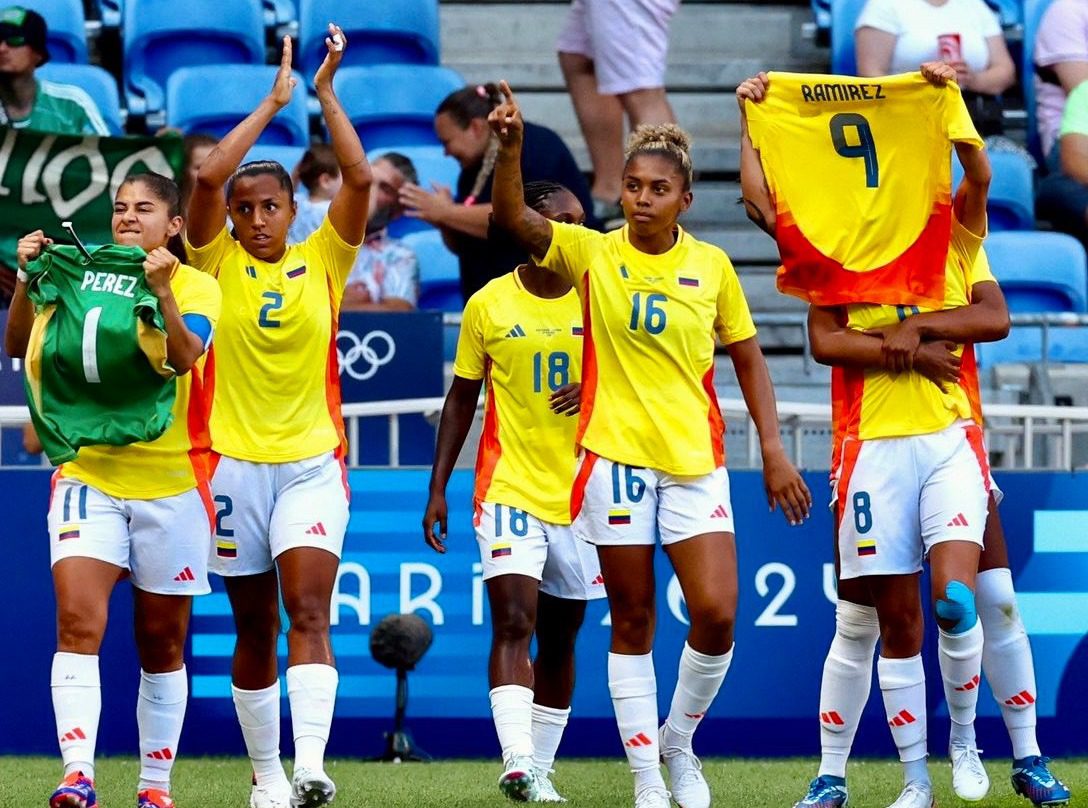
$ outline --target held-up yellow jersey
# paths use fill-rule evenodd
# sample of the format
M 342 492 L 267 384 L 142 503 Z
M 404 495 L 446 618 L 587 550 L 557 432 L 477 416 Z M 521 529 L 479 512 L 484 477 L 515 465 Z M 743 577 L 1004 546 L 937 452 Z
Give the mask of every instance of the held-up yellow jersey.
M 900 437 L 936 433 L 960 419 L 981 419 L 981 409 L 978 403 L 978 377 L 973 350 L 969 345 L 965 350 L 959 383 L 942 388 L 915 371 L 894 374 L 884 370 L 868 370 L 835 367 L 832 376 L 832 396 L 837 444 L 844 436 L 865 439 Z M 969 232 L 953 219 L 953 236 L 948 255 L 945 300 L 941 310 L 957 308 L 970 304 L 972 287 L 978 283 L 995 280 L 981 247 L 982 239 Z M 847 326 L 857 330 L 867 330 L 892 325 L 912 315 L 936 309 L 922 307 L 878 305 L 851 305 L 846 308 Z
M 879 78 L 864 78 L 771 72 L 769 90 L 763 102 L 746 104 L 750 136 L 760 158 L 777 211 L 776 236 L 782 261 L 778 276 L 778 290 L 823 307 L 865 302 L 940 307 L 944 296 L 944 275 L 951 225 L 951 185 L 950 154 L 953 140 L 983 146 L 955 84 L 935 88 L 917 73 Z
M 77 459 L 60 466 L 60 476 L 77 479 L 113 497 L 144 500 L 174 496 L 197 487 L 206 488 L 209 441 L 203 392 L 205 362 L 203 357 L 187 374 L 176 377 L 176 394 L 171 425 L 157 440 L 120 446 L 95 445 L 82 448 Z M 174 272 L 169 283 L 181 315 L 196 314 L 206 317 L 214 330 L 220 318 L 222 295 L 215 279 L 183 263 Z
M 517 270 L 493 280 L 471 297 L 465 306 L 454 366 L 456 377 L 486 381 L 485 425 L 478 450 L 474 499 L 477 507 L 484 502 L 498 503 L 525 511 L 545 522 L 570 525 L 570 495 L 576 470 L 576 416 L 556 415 L 548 405 L 550 394 L 566 384 L 580 381 L 583 336 L 581 309 L 574 290 L 557 299 L 543 299 L 524 289 Z
M 212 448 L 219 454 L 247 461 L 265 463 L 292 462 L 345 448 L 335 336 L 344 286 L 359 248 L 344 242 L 327 218 L 304 242 L 289 245 L 281 261 L 271 264 L 250 256 L 225 228 L 210 242 L 201 248 L 187 246 L 194 265 L 217 278 L 223 291 L 224 309 L 216 338 L 207 360 L 207 388 Z
M 679 227 L 675 246 L 658 256 L 640 252 L 629 243 L 627 227 L 604 234 L 578 226 L 553 222 L 551 246 L 541 264 L 570 279 L 581 298 L 584 324 L 583 381 L 578 444 L 609 460 L 683 476 L 706 475 L 724 463 L 724 425 L 713 384 L 714 335 L 726 345 L 754 337 L 756 332 L 737 274 L 724 251 L 697 240 Z

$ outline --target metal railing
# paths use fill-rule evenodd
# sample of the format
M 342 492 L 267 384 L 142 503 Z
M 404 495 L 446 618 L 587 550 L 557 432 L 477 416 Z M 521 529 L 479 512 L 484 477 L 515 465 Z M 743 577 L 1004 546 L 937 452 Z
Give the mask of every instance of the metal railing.
M 1002 450 L 998 454 L 996 467 L 1033 469 L 1042 468 L 1072 470 L 1074 466 L 1074 443 L 1076 436 L 1088 433 L 1088 407 L 989 404 L 985 407 L 987 416 L 986 431 L 987 446 L 993 451 L 995 438 L 1001 438 Z M 440 412 L 444 402 L 443 396 L 403 400 L 344 404 L 342 410 L 349 434 L 349 466 L 359 466 L 359 419 L 383 417 L 388 420 L 388 467 L 399 467 L 401 438 L 399 416 L 413 414 L 434 417 Z M 793 460 L 800 467 L 822 468 L 828 466 L 828 455 L 814 456 L 810 451 L 806 457 L 806 437 L 815 434 L 831 434 L 831 410 L 830 405 L 798 402 L 777 402 L 782 433 Z M 743 467 L 757 467 L 761 464 L 758 436 L 742 399 L 721 399 L 720 405 L 733 433 L 744 423 L 747 443 Z M 0 406 L 0 427 L 20 426 L 30 418 L 26 407 Z M 732 464 L 741 468 L 740 458 L 733 453 Z

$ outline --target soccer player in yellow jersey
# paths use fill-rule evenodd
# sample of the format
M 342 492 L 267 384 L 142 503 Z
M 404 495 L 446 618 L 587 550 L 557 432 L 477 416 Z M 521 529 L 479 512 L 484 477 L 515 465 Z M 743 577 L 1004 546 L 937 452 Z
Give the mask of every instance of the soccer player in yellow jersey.
M 581 412 L 577 438 L 582 454 L 570 501 L 575 535 L 597 546 L 611 609 L 612 634 L 607 673 L 621 736 L 634 774 L 637 808 L 665 808 L 671 803 L 658 765 L 662 757 L 669 770 L 673 798 L 686 808 L 707 808 L 711 796 L 691 744 L 693 732 L 715 697 L 731 661 L 737 586 L 733 517 L 723 448 L 724 428 L 713 384 L 715 334 L 725 344 L 760 436 L 769 506 L 781 505 L 790 523 L 799 524 L 808 514 L 810 494 L 785 454 L 779 434 L 773 389 L 737 275 L 723 251 L 699 241 L 679 227 L 677 219 L 691 204 L 692 167 L 686 134 L 676 126 L 640 127 L 628 142 L 622 201 L 627 226 L 608 235 L 548 220 L 523 203 L 519 159 L 523 123 L 517 101 L 504 82 L 505 101 L 489 118 L 500 143 L 493 198 L 495 222 L 516 236 L 539 264 L 572 282 L 583 305 L 584 334 Z M 677 573 L 692 621 L 668 718 L 659 734 L 652 651 L 655 603 L 653 560 L 658 535 Z
M 481 386 L 487 389 L 484 428 L 477 455 L 474 522 L 491 609 L 493 638 L 489 665 L 490 701 L 505 765 L 499 788 L 514 801 L 563 802 L 549 777 L 569 714 L 574 684 L 574 646 L 588 600 L 606 595 L 594 548 L 576 539 L 570 528 L 569 500 L 576 467 L 575 437 L 583 334 L 581 307 L 569 281 L 530 262 L 481 288 L 466 304 L 451 385 L 440 424 L 428 506 L 423 521 L 425 539 L 436 551 L 445 552 L 446 512 L 445 488 L 476 411 Z M 586 216 L 577 198 L 563 186 L 549 181 L 526 184 L 525 203 L 548 219 L 581 226 Z M 530 642 L 536 633 L 537 657 L 530 663 Z M 507 238 L 500 231 L 491 238 Z
M 137 716 L 140 742 L 139 808 L 172 808 L 170 778 L 186 710 L 188 684 L 183 655 L 193 595 L 210 592 L 207 575 L 213 510 L 207 475 L 207 429 L 202 397 L 202 358 L 221 312 L 221 295 L 216 281 L 179 260 L 181 227 L 180 193 L 174 181 L 155 173 L 128 176 L 117 190 L 112 221 L 113 241 L 119 245 L 138 246 L 147 252 L 144 268 L 148 286 L 157 297 L 166 324 L 168 361 L 178 375 L 172 425 L 155 441 L 119 446 L 87 446 L 55 472 L 48 516 L 52 571 L 57 601 L 58 635 L 51 680 L 56 725 L 64 766 L 64 779 L 50 799 L 50 808 L 94 808 L 95 742 L 101 709 L 99 651 L 106 626 L 110 593 L 117 582 L 128 573 L 133 585 L 136 642 L 141 668 Z M 9 318 L 5 346 L 10 356 L 24 356 L 34 314 L 23 282 L 19 281 Z M 50 242 L 39 230 L 21 239 L 17 250 L 21 269 Z
M 833 808 L 846 804 L 845 759 L 856 720 L 846 689 L 858 685 L 875 640 L 870 602 L 875 603 L 882 643 L 878 674 L 890 727 L 905 767 L 905 787 L 894 808 L 926 808 L 934 802 L 926 765 L 925 696 L 921 649 L 923 620 L 917 579 L 924 557 L 929 559 L 933 575 L 932 601 L 939 628 L 939 658 L 952 725 L 953 786 L 960 797 L 977 801 L 987 793 L 988 779 L 978 759 L 973 730 L 983 646 L 974 590 L 992 486 L 977 414 L 977 381 L 971 356 L 961 369 L 961 342 L 1001 339 L 1008 330 L 1007 310 L 986 264 L 977 258 L 986 229 L 986 199 L 991 170 L 983 151 L 969 144 L 956 144 L 966 174 L 955 198 L 942 310 L 966 307 L 974 298 L 989 305 L 965 325 L 944 311 L 907 306 L 857 304 L 835 309 L 812 309 L 811 318 L 814 357 L 834 366 L 832 398 L 836 430 L 833 461 L 840 583 L 836 644 L 832 645 L 821 698 L 821 722 L 825 729 L 825 759 L 808 795 L 797 805 Z M 742 123 L 742 188 L 752 217 L 772 234 L 775 228 L 775 207 L 758 158 Z M 766 95 L 767 77 L 763 74 L 743 83 L 737 93 L 743 116 L 746 100 L 757 103 Z M 947 64 L 923 64 L 922 76 L 939 87 L 956 77 Z M 844 743 L 836 743 L 827 736 L 841 731 Z M 947 342 L 922 342 L 922 336 L 940 337 Z
M 338 680 L 329 637 L 330 603 L 349 514 L 335 334 L 343 290 L 364 234 L 372 176 L 362 145 L 333 90 L 333 77 L 347 44 L 342 30 L 330 23 L 326 57 L 313 81 L 343 180 L 322 224 L 303 243 L 287 244 L 288 230 L 295 212 L 292 182 L 284 166 L 267 160 L 238 165 L 293 92 L 290 39 L 285 38 L 279 72 L 269 96 L 212 151 L 198 172 L 187 236 L 195 265 L 219 279 L 226 303 L 217 346 L 209 356 L 211 448 L 219 458 L 211 480 L 217 508 L 213 570 L 224 577 L 238 633 L 233 670 L 233 697 L 256 777 L 250 804 L 256 808 L 325 805 L 333 799 L 336 787 L 323 769 Z M 280 590 L 289 620 L 287 685 L 296 751 L 293 781 L 288 785 L 279 756 L 280 691 L 277 661 Z

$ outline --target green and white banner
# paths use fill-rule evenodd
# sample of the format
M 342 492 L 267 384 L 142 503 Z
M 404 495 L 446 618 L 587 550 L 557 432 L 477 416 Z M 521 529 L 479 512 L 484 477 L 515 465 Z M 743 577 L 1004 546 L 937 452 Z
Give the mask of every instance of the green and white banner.
M 107 137 L 76 135 L 62 135 L 0 127 L 0 262 L 10 268 L 15 266 L 17 241 L 24 234 L 39 229 L 60 242 L 67 240 L 60 222 L 71 221 L 82 241 L 90 246 L 111 242 L 112 200 L 120 184 L 130 174 L 152 171 L 171 177 L 180 177 L 183 161 L 183 144 L 180 137 Z

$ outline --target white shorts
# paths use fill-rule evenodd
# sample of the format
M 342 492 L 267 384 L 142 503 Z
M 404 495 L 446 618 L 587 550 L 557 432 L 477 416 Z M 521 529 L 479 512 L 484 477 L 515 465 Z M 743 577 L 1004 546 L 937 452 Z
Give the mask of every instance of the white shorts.
M 846 439 L 842 445 L 838 476 L 832 483 L 838 510 L 838 537 L 842 579 L 872 575 L 908 574 L 918 572 L 933 546 L 946 541 L 969 541 L 982 545 L 990 495 L 990 473 L 980 428 L 972 422 L 959 422 L 937 433 L 910 437 L 866 440 Z
M 272 569 L 276 558 L 285 551 L 300 547 L 320 548 L 340 558 L 349 517 L 349 493 L 345 464 L 333 452 L 291 463 L 257 463 L 221 456 L 214 469 L 211 484 L 216 511 L 211 571 L 223 576 L 241 576 L 259 574 Z
M 133 585 L 146 592 L 169 595 L 198 595 L 210 592 L 208 577 L 208 554 L 211 543 L 211 507 L 209 491 L 196 488 L 174 496 L 147 500 L 115 498 L 76 479 L 55 476 L 47 519 L 50 538 L 51 567 L 64 558 L 78 557 L 95 559 L 129 570 Z
M 572 494 L 573 531 L 578 538 L 595 545 L 654 545 L 659 537 L 662 544 L 667 545 L 707 533 L 735 532 L 728 474 L 723 466 L 709 474 L 697 477 L 678 477 L 650 469 L 628 466 L 583 450 Z
M 525 511 L 486 501 L 478 506 L 474 521 L 483 569 L 483 580 L 507 574 L 517 574 L 535 578 L 540 581 L 540 591 L 557 598 L 573 600 L 591 600 L 605 597 L 605 589 L 595 548 L 575 538 L 571 527 L 543 521 Z
M 573 0 L 568 16 L 557 42 L 558 52 L 580 54 L 593 60 L 599 93 L 607 95 L 624 94 L 638 89 L 664 88 L 668 45 L 668 25 L 679 6 L 680 0 Z

